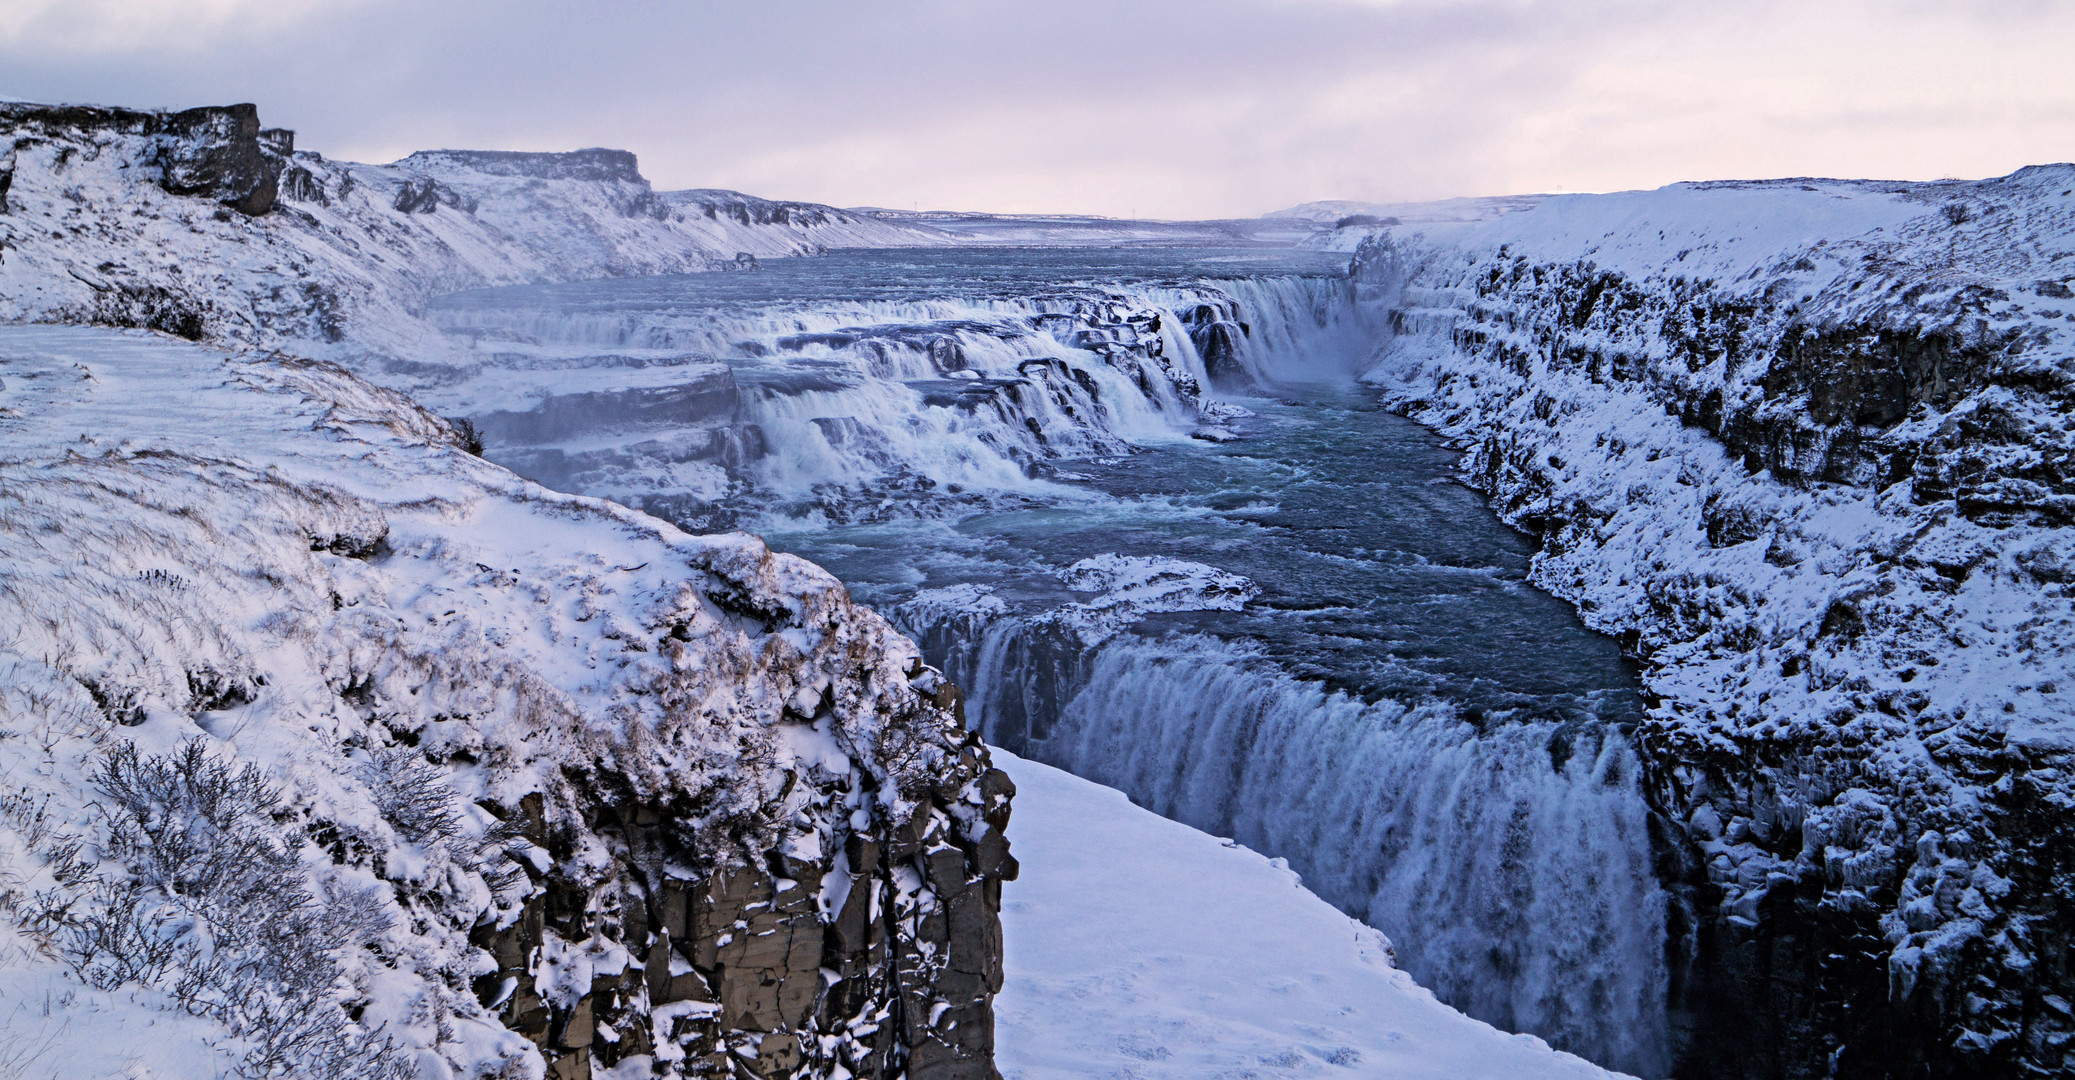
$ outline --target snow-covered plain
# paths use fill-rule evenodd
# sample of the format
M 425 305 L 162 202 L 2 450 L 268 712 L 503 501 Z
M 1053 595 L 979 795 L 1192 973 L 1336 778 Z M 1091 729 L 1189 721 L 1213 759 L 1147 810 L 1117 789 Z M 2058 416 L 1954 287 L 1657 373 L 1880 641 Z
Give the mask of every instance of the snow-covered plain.
M 1530 1036 L 1504 1033 L 1442 1005 L 1393 964 L 1386 936 L 1350 918 L 1304 889 L 1288 865 L 1135 807 L 1114 790 L 997 750 L 996 761 L 1017 782 L 1016 815 L 1008 831 L 1024 872 L 1005 892 L 1004 915 L 1006 981 L 997 1003 L 1000 1069 L 1008 1080 L 1114 1077 L 1144 1080 L 1302 1076 L 1491 1080 L 1616 1076 Z

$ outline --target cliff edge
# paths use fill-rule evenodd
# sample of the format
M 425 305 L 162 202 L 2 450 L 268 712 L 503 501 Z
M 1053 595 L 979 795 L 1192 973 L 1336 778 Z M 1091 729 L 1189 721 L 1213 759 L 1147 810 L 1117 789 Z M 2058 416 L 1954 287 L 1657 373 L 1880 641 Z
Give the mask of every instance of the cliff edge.
M 1678 185 L 1655 192 L 1559 197 L 1482 224 L 1367 230 L 1353 263 L 1365 296 L 1390 308 L 1392 330 L 1368 377 L 1467 451 L 1463 472 L 1513 522 L 1542 538 L 1532 577 L 1638 656 L 1653 706 L 1634 737 L 1647 765 L 1661 874 L 1678 896 L 1672 993 L 1688 1046 L 1682 1076 L 2064 1075 L 2075 1024 L 2068 808 L 2075 799 L 2075 655 L 2075 527 L 2075 166 L 2052 164 L 1988 181 L 1915 184 L 1818 180 Z

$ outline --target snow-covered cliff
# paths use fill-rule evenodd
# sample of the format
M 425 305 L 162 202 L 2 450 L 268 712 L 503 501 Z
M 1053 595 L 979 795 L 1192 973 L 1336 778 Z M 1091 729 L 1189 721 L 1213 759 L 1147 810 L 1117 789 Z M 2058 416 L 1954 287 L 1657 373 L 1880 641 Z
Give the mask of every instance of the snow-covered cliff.
M 427 150 L 389 165 L 357 165 L 294 150 L 293 132 L 263 128 L 250 105 L 171 113 L 0 103 L 0 319 L 145 327 L 192 338 L 271 348 L 293 341 L 299 351 L 347 363 L 438 362 L 442 342 L 417 319 L 431 296 L 489 285 L 752 266 L 757 256 L 785 256 L 849 246 L 909 246 L 958 242 L 942 231 L 801 203 L 775 202 L 724 191 L 655 192 L 639 173 L 631 152 L 595 149 L 560 154 Z
M 992 995 L 1000 987 L 999 883 L 1016 872 L 1002 836 L 1011 786 L 960 722 L 955 690 L 922 663 L 916 647 L 819 569 L 740 534 L 696 538 L 614 503 L 550 493 L 464 451 L 451 425 L 333 365 L 212 350 L 132 329 L 0 326 L 0 867 L 0 1063 L 88 1075 L 590 1076 L 595 1065 L 636 1075 L 989 1077 Z
M 1651 193 L 1556 197 L 1485 223 L 1367 230 L 1354 264 L 1366 296 L 1392 308 L 1393 333 L 1367 376 L 1469 451 L 1463 468 L 1512 521 L 1542 536 L 1533 578 L 1642 657 L 1653 706 L 1637 737 L 1649 769 L 1665 875 L 1684 897 L 1673 991 L 1689 1029 L 1687 1068 L 1696 1075 L 2052 1075 L 2068 1068 L 2075 981 L 2068 964 L 2075 731 L 2075 604 L 2068 593 L 2075 565 L 2075 167 L 2056 164 L 1989 181 L 1923 184 L 1817 181 L 1680 185 Z

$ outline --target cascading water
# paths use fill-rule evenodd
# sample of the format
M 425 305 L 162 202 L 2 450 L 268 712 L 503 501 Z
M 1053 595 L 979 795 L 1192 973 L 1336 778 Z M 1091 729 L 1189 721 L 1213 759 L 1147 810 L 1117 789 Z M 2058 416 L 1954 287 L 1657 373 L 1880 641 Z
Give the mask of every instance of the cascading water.
M 940 624 L 916 626 L 969 693 L 968 716 L 991 741 L 1121 790 L 1160 814 L 1290 860 L 1318 895 L 1392 934 L 1401 964 L 1444 1000 L 1501 1027 L 1531 1032 L 1617 1068 L 1653 1076 L 1669 1061 L 1665 1007 L 1665 900 L 1649 861 L 1646 806 L 1634 783 L 1635 761 L 1625 741 L 1608 725 L 1494 717 L 1444 701 L 1369 701 L 1286 675 L 1254 649 L 1201 635 L 1120 636 L 1086 652 L 1060 646 L 1047 625 L 1006 617 L 981 630 L 973 649 L 940 648 L 955 632 Z
M 454 296 L 437 307 L 442 325 L 476 340 L 484 371 L 451 395 L 487 432 L 490 456 L 564 487 L 620 499 L 700 529 L 746 522 L 840 574 L 860 597 L 895 615 L 968 693 L 968 718 L 992 741 L 1116 787 L 1156 811 L 1291 861 L 1320 895 L 1393 935 L 1402 965 L 1452 1005 L 1615 1067 L 1648 1075 L 1666 1067 L 1664 900 L 1650 869 L 1645 809 L 1622 733 L 1639 714 L 1632 674 L 1612 643 L 1586 631 L 1563 604 L 1524 585 L 1529 546 L 1450 478 L 1454 454 L 1333 377 L 1380 332 L 1341 274 L 1313 258 L 1273 253 L 1018 251 L 865 253 L 778 264 L 775 272 L 614 281 Z

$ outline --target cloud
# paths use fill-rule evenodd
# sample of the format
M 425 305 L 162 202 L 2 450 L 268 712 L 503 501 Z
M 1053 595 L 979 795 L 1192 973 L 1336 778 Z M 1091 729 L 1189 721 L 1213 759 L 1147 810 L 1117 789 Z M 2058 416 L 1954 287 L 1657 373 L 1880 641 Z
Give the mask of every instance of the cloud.
M 1802 0 L 1704 4 L 1681 0 L 1147 0 L 1135 4 L 966 0 L 573 3 L 568 0 L 202 0 L 9 0 L 23 14 L 0 25 L 0 92 L 28 98 L 178 105 L 253 99 L 269 122 L 298 128 L 302 144 L 348 158 L 387 160 L 429 145 L 546 149 L 605 144 L 633 148 L 659 185 L 723 186 L 838 203 L 1209 216 L 1249 214 L 1311 198 L 1406 198 L 1509 191 L 1640 187 L 1693 177 L 1796 174 L 1985 175 L 2066 154 L 2075 141 L 2075 84 L 2058 70 L 2075 42 L 2075 6 L 2046 0 Z
M 321 19 L 339 16 L 361 5 L 348 0 L 8 0 L 8 17 L 0 22 L 0 46 L 28 45 L 45 52 L 89 58 L 146 49 L 175 52 L 206 51 L 220 47 L 229 39 L 265 38 Z

